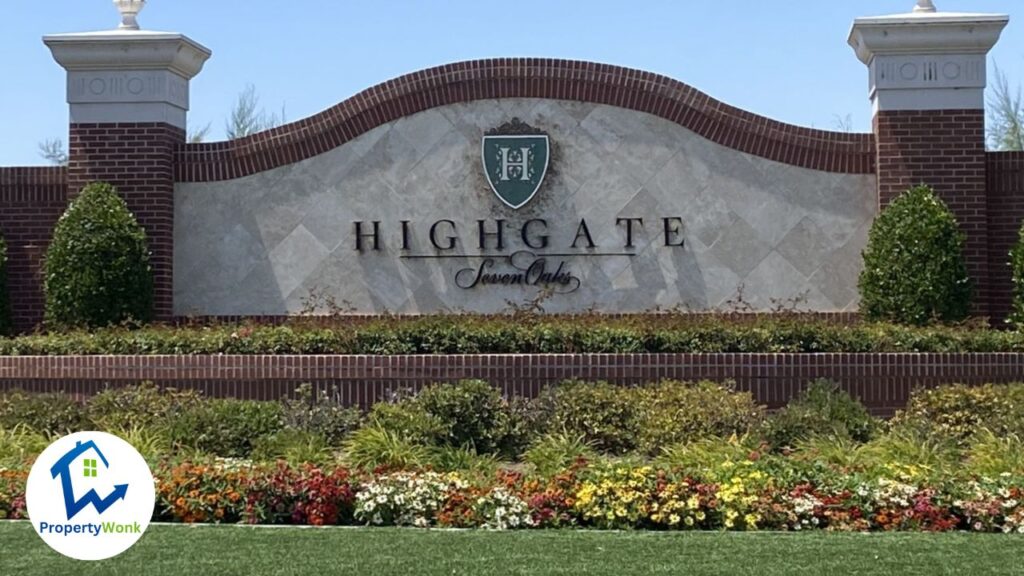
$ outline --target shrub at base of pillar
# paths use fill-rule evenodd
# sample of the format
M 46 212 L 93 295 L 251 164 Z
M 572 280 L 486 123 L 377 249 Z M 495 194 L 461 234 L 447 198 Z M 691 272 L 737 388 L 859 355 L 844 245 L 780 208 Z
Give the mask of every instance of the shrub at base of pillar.
M 46 254 L 44 287 L 46 303 L 45 318 L 48 327 L 96 327 L 135 322 L 145 323 L 153 318 L 154 283 L 145 233 L 114 188 L 108 184 L 94 183 L 85 187 L 57 223 L 53 240 Z

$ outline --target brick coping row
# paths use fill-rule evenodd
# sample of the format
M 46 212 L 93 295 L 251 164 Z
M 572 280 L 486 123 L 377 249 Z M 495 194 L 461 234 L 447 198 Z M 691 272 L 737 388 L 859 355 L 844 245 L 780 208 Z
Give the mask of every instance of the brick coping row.
M 688 85 L 662 75 L 610 65 L 570 60 L 529 58 L 504 58 L 453 63 L 408 74 L 367 89 L 319 114 L 235 141 L 183 145 L 175 156 L 176 182 L 199 182 L 235 179 L 304 160 L 338 147 L 364 133 L 399 118 L 441 106 L 484 99 L 531 98 L 566 100 L 610 105 L 655 115 L 680 125 L 712 141 L 735 150 L 800 167 L 838 173 L 873 174 L 875 167 L 875 137 L 871 134 L 854 134 L 819 130 L 787 124 L 725 104 Z

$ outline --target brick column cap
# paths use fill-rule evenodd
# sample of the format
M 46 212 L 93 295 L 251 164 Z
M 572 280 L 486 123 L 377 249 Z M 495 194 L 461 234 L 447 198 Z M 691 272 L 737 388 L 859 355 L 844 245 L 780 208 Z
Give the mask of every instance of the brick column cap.
M 107 31 L 44 36 L 43 41 L 50 49 L 54 58 L 67 72 L 67 94 L 71 123 L 165 123 L 185 130 L 189 103 L 189 81 L 199 73 L 212 53 L 209 49 L 181 34 L 139 30 L 115 30 Z
M 126 70 L 169 70 L 188 80 L 198 75 L 205 63 L 212 55 L 212 51 L 201 44 L 182 34 L 177 33 L 139 30 L 114 30 L 108 31 L 47 35 L 42 40 L 50 49 L 55 61 L 68 71 Z
M 987 84 L 987 54 L 999 39 L 1010 17 L 1002 14 L 936 12 L 929 2 L 927 11 L 919 5 L 915 12 L 885 16 L 857 18 L 847 39 L 857 56 L 870 69 L 870 95 L 876 115 L 879 111 L 961 110 L 984 109 L 984 90 Z

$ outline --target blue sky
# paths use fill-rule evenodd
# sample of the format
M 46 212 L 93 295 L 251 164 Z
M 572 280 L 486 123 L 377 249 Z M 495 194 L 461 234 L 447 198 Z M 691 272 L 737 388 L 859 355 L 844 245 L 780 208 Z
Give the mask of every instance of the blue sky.
M 845 43 L 854 17 L 910 11 L 915 0 L 616 0 L 386 0 L 364 1 L 324 0 L 150 0 L 140 19 L 144 28 L 185 33 L 215 53 L 192 85 L 191 127 L 212 123 L 211 140 L 222 139 L 224 121 L 238 95 L 249 83 L 254 85 L 266 110 L 278 113 L 284 106 L 288 120 L 296 120 L 323 110 L 368 87 L 404 73 L 452 61 L 501 56 L 543 56 L 598 61 L 657 72 L 676 78 L 733 105 L 789 123 L 833 129 L 837 118 L 850 115 L 855 131 L 870 130 L 870 107 L 867 98 L 867 71 Z M 67 137 L 64 74 L 40 39 L 45 34 L 114 28 L 118 15 L 109 0 L 4 0 L 0 20 L 0 48 L 4 56 L 4 85 L 0 93 L 0 166 L 41 164 L 36 143 L 48 138 Z M 1009 13 L 1012 21 L 991 56 L 1016 84 L 1024 81 L 1024 12 L 1020 0 L 935 0 L 939 10 Z

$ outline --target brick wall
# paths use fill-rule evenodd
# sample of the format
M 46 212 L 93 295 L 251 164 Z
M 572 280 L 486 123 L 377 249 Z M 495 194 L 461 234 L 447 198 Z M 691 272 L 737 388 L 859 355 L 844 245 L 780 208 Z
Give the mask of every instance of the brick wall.
M 52 167 L 28 167 L 24 168 L 0 168 L 0 232 L 8 244 L 8 286 L 15 329 L 19 331 L 30 331 L 42 321 L 44 309 L 42 286 L 41 265 L 56 222 L 66 207 L 66 172 L 64 168 Z
M 107 182 L 114 185 L 146 232 L 154 275 L 156 319 L 171 320 L 173 310 L 174 153 L 185 141 L 185 131 L 168 124 L 160 123 L 122 123 L 118 124 L 72 124 L 70 128 L 70 161 L 68 169 L 68 193 L 73 197 L 88 183 L 96 181 Z
M 991 286 L 989 278 L 988 220 L 986 194 L 986 164 L 984 110 L 941 110 L 937 111 L 881 111 L 873 118 L 876 139 L 879 203 L 882 208 L 913 185 L 928 184 L 945 201 L 956 216 L 962 230 L 967 236 L 965 255 L 969 272 L 976 283 L 975 313 L 987 316 L 991 306 Z
M 878 415 L 889 415 L 905 405 L 912 389 L 958 382 L 972 384 L 1024 381 L 1024 354 L 639 354 L 459 355 L 437 356 L 105 356 L 83 357 L 0 357 L 0 389 L 21 388 L 33 391 L 60 391 L 86 396 L 105 388 L 149 381 L 170 386 L 203 390 L 207 395 L 269 400 L 289 395 L 299 383 L 309 382 L 321 387 L 338 386 L 344 403 L 365 406 L 401 388 L 417 388 L 430 383 L 472 378 L 485 379 L 509 395 L 536 396 L 544 386 L 568 379 L 606 380 L 627 386 L 665 379 L 735 381 L 738 389 L 750 391 L 758 402 L 775 408 L 784 404 L 815 378 L 832 378 Z
M 879 202 L 883 206 L 908 187 L 921 183 L 931 184 L 953 209 L 968 237 L 967 256 L 970 270 L 978 285 L 978 313 L 1001 317 L 1008 307 L 1009 287 L 1004 258 L 1024 214 L 1020 155 L 984 153 L 984 112 L 969 110 L 879 112 L 875 119 L 875 134 L 842 134 L 796 127 L 733 108 L 675 80 L 646 72 L 584 62 L 530 58 L 485 60 L 452 64 L 410 74 L 367 90 L 318 115 L 233 142 L 185 145 L 183 131 L 163 123 L 103 124 L 73 124 L 70 130 L 71 163 L 66 173 L 55 169 L 2 169 L 0 228 L 12 243 L 12 286 L 19 329 L 29 329 L 41 318 L 41 299 L 38 288 L 38 265 L 53 224 L 65 204 L 64 195 L 74 196 L 88 181 L 106 181 L 115 185 L 147 232 L 155 270 L 157 317 L 170 321 L 173 308 L 173 182 L 233 179 L 301 160 L 332 149 L 386 122 L 436 106 L 485 98 L 530 97 L 578 100 L 609 104 L 651 114 L 676 122 L 715 142 L 748 153 L 807 168 L 844 173 L 878 173 Z M 64 177 L 67 181 L 65 195 L 58 190 Z
M 1020 228 L 1024 222 L 1024 152 L 987 153 L 987 191 L 989 247 L 989 262 L 991 281 L 991 293 L 992 317 L 998 323 L 1007 316 L 1011 308 L 1012 288 L 1008 253 L 1017 241 Z

